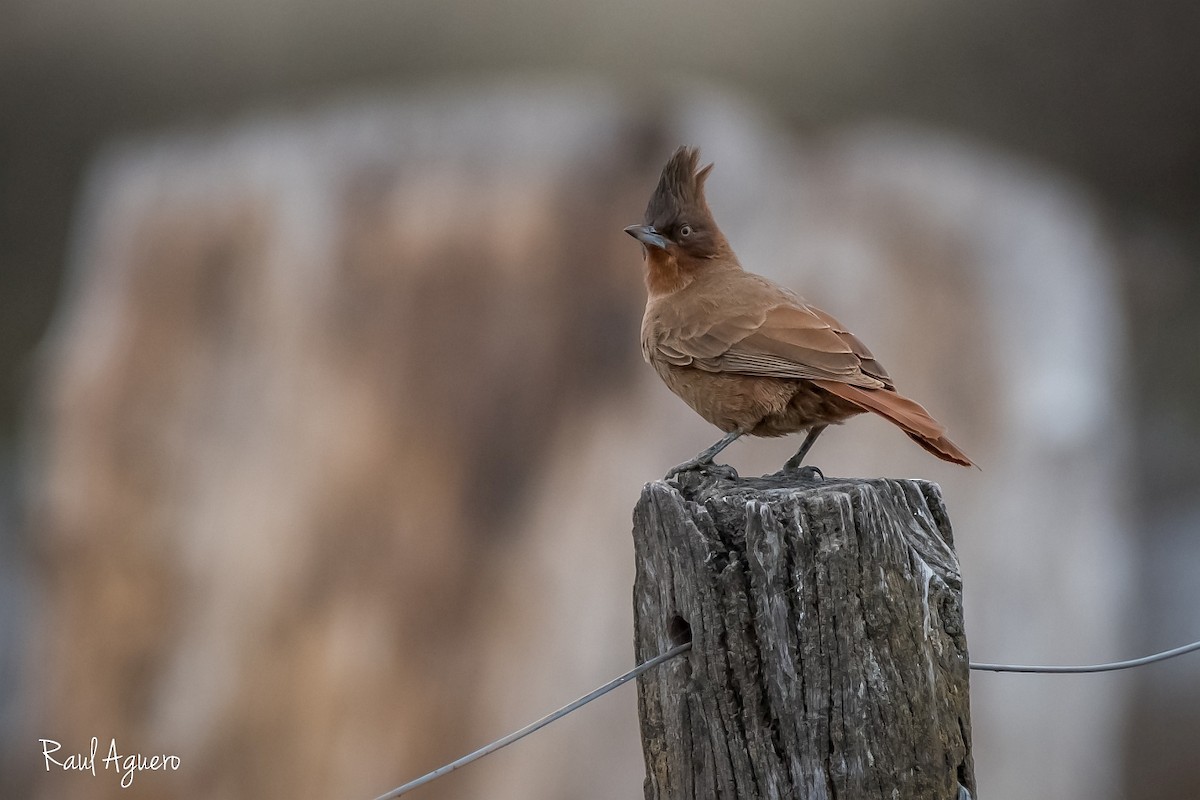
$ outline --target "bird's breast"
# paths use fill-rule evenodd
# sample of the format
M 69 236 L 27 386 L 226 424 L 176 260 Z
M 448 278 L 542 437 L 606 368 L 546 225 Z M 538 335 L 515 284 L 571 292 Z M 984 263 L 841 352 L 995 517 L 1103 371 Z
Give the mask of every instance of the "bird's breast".
M 784 413 L 796 391 L 796 381 L 707 371 L 691 367 L 681 367 L 651 355 L 649 360 L 668 388 L 705 420 L 727 433 L 738 429 L 750 431 L 758 427 L 763 420 Z

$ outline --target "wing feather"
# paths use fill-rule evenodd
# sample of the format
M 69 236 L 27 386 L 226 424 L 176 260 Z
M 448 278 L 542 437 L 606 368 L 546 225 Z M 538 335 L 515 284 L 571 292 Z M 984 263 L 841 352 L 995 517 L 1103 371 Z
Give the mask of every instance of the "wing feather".
M 761 303 L 757 307 L 721 315 L 718 309 L 707 309 L 705 314 L 690 315 L 691 319 L 704 321 L 703 326 L 663 324 L 652 342 L 657 357 L 677 366 L 690 366 L 710 372 L 726 372 L 767 377 L 831 380 L 869 388 L 879 388 L 890 385 L 885 372 L 874 360 L 869 351 L 856 337 L 843 330 L 836 320 L 792 295 L 781 291 L 767 303 Z

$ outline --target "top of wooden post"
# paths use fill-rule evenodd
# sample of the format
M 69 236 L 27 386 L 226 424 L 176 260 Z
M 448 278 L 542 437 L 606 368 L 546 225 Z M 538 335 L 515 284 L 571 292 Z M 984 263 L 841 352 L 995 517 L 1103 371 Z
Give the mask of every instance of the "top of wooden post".
M 641 661 L 690 639 L 692 651 L 639 679 L 639 705 L 647 767 L 647 800 L 704 797 L 735 798 L 963 798 L 975 791 L 970 742 L 967 648 L 962 619 L 961 580 L 948 517 L 938 485 L 920 480 L 823 478 L 815 471 L 740 479 L 717 468 L 647 484 L 633 515 L 638 570 L 634 589 L 637 656 Z

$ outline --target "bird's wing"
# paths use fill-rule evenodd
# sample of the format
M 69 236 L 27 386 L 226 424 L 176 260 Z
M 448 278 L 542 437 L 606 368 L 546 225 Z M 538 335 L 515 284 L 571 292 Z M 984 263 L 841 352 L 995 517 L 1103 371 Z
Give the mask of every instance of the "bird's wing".
M 806 308 L 829 325 L 832 329 L 851 349 L 854 354 L 860 359 L 861 369 L 864 373 L 885 383 L 889 389 L 893 387 L 890 377 L 884 367 L 876 360 L 871 352 L 861 340 L 849 331 L 831 315 L 813 306 L 806 304 Z
M 657 357 L 678 366 L 690 366 L 712 372 L 730 372 L 755 376 L 830 380 L 868 388 L 883 388 L 891 386 L 886 373 L 874 360 L 868 349 L 855 337 L 842 329 L 835 319 L 787 293 L 779 293 L 768 302 L 724 313 L 711 309 L 704 315 L 688 315 L 702 323 L 665 325 L 654 341 Z

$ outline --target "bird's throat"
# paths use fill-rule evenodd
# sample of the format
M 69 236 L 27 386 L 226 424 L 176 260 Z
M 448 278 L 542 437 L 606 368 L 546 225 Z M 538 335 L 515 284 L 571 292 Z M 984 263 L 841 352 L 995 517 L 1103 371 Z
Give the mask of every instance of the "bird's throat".
M 645 261 L 645 280 L 648 292 L 651 297 L 666 295 L 680 290 L 690 283 L 693 278 L 682 266 L 677 258 L 669 252 L 655 248 L 649 248 Z

